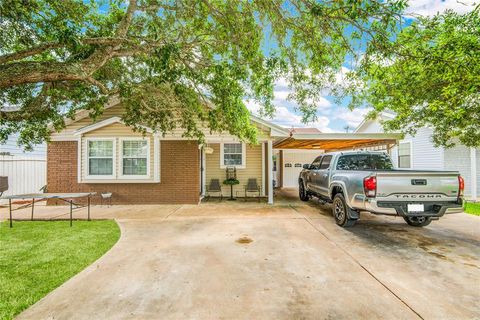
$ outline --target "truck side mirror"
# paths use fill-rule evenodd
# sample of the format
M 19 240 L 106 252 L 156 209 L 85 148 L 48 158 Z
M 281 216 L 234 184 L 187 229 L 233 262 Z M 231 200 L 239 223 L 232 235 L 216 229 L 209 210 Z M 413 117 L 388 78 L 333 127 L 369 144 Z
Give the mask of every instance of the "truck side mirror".
M 309 164 L 304 164 L 303 167 L 305 169 L 310 169 L 311 167 L 311 165 Z

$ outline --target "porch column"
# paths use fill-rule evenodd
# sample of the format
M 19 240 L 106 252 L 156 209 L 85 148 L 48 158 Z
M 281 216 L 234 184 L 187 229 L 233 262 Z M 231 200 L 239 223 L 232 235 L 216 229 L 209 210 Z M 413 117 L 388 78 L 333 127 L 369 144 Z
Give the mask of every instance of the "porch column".
M 471 171 L 471 200 L 476 201 L 477 199 L 477 177 L 476 158 L 476 149 L 472 147 L 470 150 Z
M 268 139 L 267 146 L 267 173 L 268 193 L 268 204 L 273 204 L 273 158 L 272 141 Z

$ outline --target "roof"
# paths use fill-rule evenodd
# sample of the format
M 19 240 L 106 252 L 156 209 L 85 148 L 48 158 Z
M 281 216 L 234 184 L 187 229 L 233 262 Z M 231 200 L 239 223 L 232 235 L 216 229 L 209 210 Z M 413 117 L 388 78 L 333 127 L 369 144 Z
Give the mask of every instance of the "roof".
M 401 138 L 401 134 L 383 133 L 331 133 L 309 134 L 297 134 L 293 133 L 291 137 L 281 140 L 274 144 L 274 148 L 279 149 L 317 149 L 327 151 L 345 150 L 382 145 L 394 145 Z
M 120 117 L 114 117 L 108 118 L 106 119 L 81 128 L 75 131 L 74 135 L 80 135 L 88 132 L 93 131 L 98 129 L 115 123 L 119 123 L 124 124 Z M 146 131 L 151 133 L 154 131 L 150 129 L 150 128 L 142 126 Z
M 380 112 L 379 116 L 375 119 L 368 118 L 368 116 L 365 116 L 365 117 L 359 125 L 355 128 L 354 132 L 358 132 L 364 125 L 371 121 L 378 121 L 380 122 L 384 120 L 390 120 L 394 118 L 395 118 L 395 113 L 394 115 L 393 111 L 387 110 L 386 111 Z
M 294 127 L 290 129 L 290 134 L 296 133 L 297 134 L 317 134 L 322 132 L 319 129 L 311 127 L 312 128 L 304 128 Z
M 267 127 L 270 128 L 271 132 L 271 136 L 278 137 L 287 137 L 290 135 L 289 130 L 285 128 L 271 122 L 265 120 L 254 115 L 250 115 L 250 120 L 259 124 Z
M 251 121 L 270 129 L 270 135 L 273 137 L 289 137 L 289 130 L 273 123 L 250 114 Z M 76 131 L 76 134 L 81 134 L 109 125 L 113 123 L 123 123 L 119 117 L 113 117 L 92 124 L 81 128 Z M 65 121 L 67 126 L 73 123 L 83 119 L 89 116 L 89 110 L 79 110 L 75 115 L 74 119 L 67 118 Z M 111 98 L 104 108 L 108 109 L 117 105 L 121 103 L 117 96 Z M 144 127 L 149 133 L 154 131 L 150 128 Z

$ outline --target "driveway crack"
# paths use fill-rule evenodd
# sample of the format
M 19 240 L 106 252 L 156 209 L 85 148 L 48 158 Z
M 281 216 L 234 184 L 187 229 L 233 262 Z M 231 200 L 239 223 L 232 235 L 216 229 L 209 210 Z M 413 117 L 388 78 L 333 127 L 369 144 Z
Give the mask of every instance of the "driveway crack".
M 179 206 L 166 216 L 165 217 L 163 220 L 166 220 L 171 216 L 184 207 L 185 206 L 181 205 Z
M 334 241 L 326 234 L 312 223 L 310 219 L 297 210 L 297 208 L 290 204 L 289 206 L 300 216 L 313 228 L 319 233 L 326 239 L 336 247 L 338 248 L 353 260 L 355 264 L 356 264 L 360 267 L 366 272 L 376 281 L 381 285 L 387 290 L 403 304 L 421 319 L 425 319 L 412 307 L 383 282 L 378 278 L 365 266 L 359 261 L 351 254 L 341 246 Z

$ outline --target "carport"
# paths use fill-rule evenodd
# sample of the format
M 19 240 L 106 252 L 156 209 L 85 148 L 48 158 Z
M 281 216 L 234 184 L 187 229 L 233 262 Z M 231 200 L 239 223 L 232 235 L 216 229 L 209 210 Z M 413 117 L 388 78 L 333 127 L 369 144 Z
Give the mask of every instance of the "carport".
M 277 170 L 276 174 L 277 186 L 280 187 L 296 185 L 296 179 L 302 168 L 303 164 L 312 162 L 315 157 L 322 153 L 346 150 L 380 150 L 389 153 L 392 147 L 396 145 L 399 139 L 401 139 L 401 134 L 393 133 L 299 133 L 291 132 L 289 137 L 279 140 L 274 143 L 273 147 L 277 152 Z

